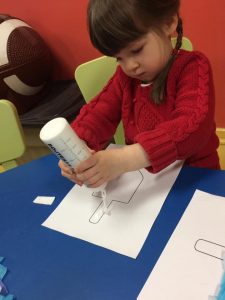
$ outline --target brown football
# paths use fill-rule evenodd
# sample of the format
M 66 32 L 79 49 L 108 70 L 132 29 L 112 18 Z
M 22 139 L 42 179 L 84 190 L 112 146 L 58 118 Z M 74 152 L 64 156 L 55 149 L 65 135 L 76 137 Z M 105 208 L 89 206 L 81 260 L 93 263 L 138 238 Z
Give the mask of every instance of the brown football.
M 41 37 L 33 28 L 23 21 L 17 18 L 12 17 L 8 15 L 0 15 L 0 94 L 0 98 L 12 101 L 20 114 L 24 113 L 36 105 L 41 99 L 41 95 L 51 76 L 51 57 L 49 49 Z

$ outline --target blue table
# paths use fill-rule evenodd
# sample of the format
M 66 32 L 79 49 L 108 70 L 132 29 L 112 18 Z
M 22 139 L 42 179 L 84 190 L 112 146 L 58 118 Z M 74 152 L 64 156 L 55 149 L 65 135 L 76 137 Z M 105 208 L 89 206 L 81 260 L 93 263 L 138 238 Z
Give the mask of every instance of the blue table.
M 18 300 L 135 300 L 146 280 L 193 195 L 196 188 L 214 194 L 225 196 L 225 172 L 202 169 L 183 167 L 159 214 L 141 251 L 136 260 L 86 242 L 49 229 L 41 225 L 56 207 L 72 187 L 73 184 L 61 176 L 57 163 L 57 158 L 52 154 L 7 172 L 0 174 L 0 255 L 5 257 L 4 264 L 8 267 L 9 271 L 4 281 L 10 292 L 16 296 Z M 56 196 L 55 202 L 50 206 L 33 204 L 33 200 L 39 195 Z

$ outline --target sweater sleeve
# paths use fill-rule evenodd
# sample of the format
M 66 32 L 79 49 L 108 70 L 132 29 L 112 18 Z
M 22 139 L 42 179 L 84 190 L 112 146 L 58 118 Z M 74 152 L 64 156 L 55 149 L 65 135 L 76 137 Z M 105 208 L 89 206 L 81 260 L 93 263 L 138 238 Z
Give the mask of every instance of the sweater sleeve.
M 194 54 L 196 55 L 192 55 L 188 62 L 184 65 L 182 70 L 177 78 L 176 91 L 176 95 L 173 100 L 174 105 L 171 114 L 167 120 L 161 123 L 153 130 L 140 133 L 135 138 L 136 142 L 140 143 L 147 153 L 151 162 L 151 166 L 149 170 L 154 173 L 158 172 L 176 160 L 186 160 L 200 151 L 207 143 L 213 132 L 215 126 L 214 121 L 214 90 L 211 69 L 208 61 L 206 57 L 199 53 Z M 171 76 L 173 72 L 168 75 Z
M 93 99 L 87 104 L 83 106 L 78 117 L 70 124 L 79 137 L 85 141 L 91 149 L 93 149 L 97 151 L 103 148 L 110 140 L 113 136 L 120 121 L 121 117 L 121 106 L 123 85 L 123 80 L 121 80 L 121 76 L 124 76 L 121 71 L 120 67 L 118 67 L 115 74 L 101 92 Z

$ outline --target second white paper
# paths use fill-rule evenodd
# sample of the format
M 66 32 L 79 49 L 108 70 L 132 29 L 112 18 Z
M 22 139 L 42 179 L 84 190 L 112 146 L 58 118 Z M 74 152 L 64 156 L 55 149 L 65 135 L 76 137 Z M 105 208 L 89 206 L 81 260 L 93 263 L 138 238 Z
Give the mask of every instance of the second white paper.
M 42 225 L 73 237 L 75 237 L 112 250 L 121 254 L 136 258 L 142 247 L 153 224 L 169 192 L 177 177 L 182 165 L 182 162 L 177 162 L 157 174 L 152 174 L 143 169 L 133 172 L 126 173 L 121 176 L 107 185 L 107 204 L 111 215 L 104 214 L 102 209 L 103 205 L 102 200 L 98 195 L 94 195 L 92 189 L 75 185 L 62 201 L 56 209 Z
M 225 198 L 220 196 L 209 194 L 197 189 L 193 197 L 171 237 L 143 288 L 137 300 L 147 300 L 151 299 L 164 300 L 208 300 L 210 296 L 215 295 L 216 290 L 220 283 L 223 271 L 222 263 L 223 253 L 225 249 Z

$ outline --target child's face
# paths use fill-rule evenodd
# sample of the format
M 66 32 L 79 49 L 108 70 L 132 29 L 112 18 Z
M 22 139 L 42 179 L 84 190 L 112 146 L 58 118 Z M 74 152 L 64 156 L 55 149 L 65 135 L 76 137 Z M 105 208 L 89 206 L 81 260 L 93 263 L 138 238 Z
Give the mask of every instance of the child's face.
M 172 47 L 170 37 L 164 33 L 160 34 L 153 31 L 149 31 L 148 33 L 139 39 L 132 43 L 115 55 L 125 74 L 126 74 L 130 77 L 138 79 L 142 81 L 153 81 L 156 77 L 167 63 L 171 55 L 172 51 Z

